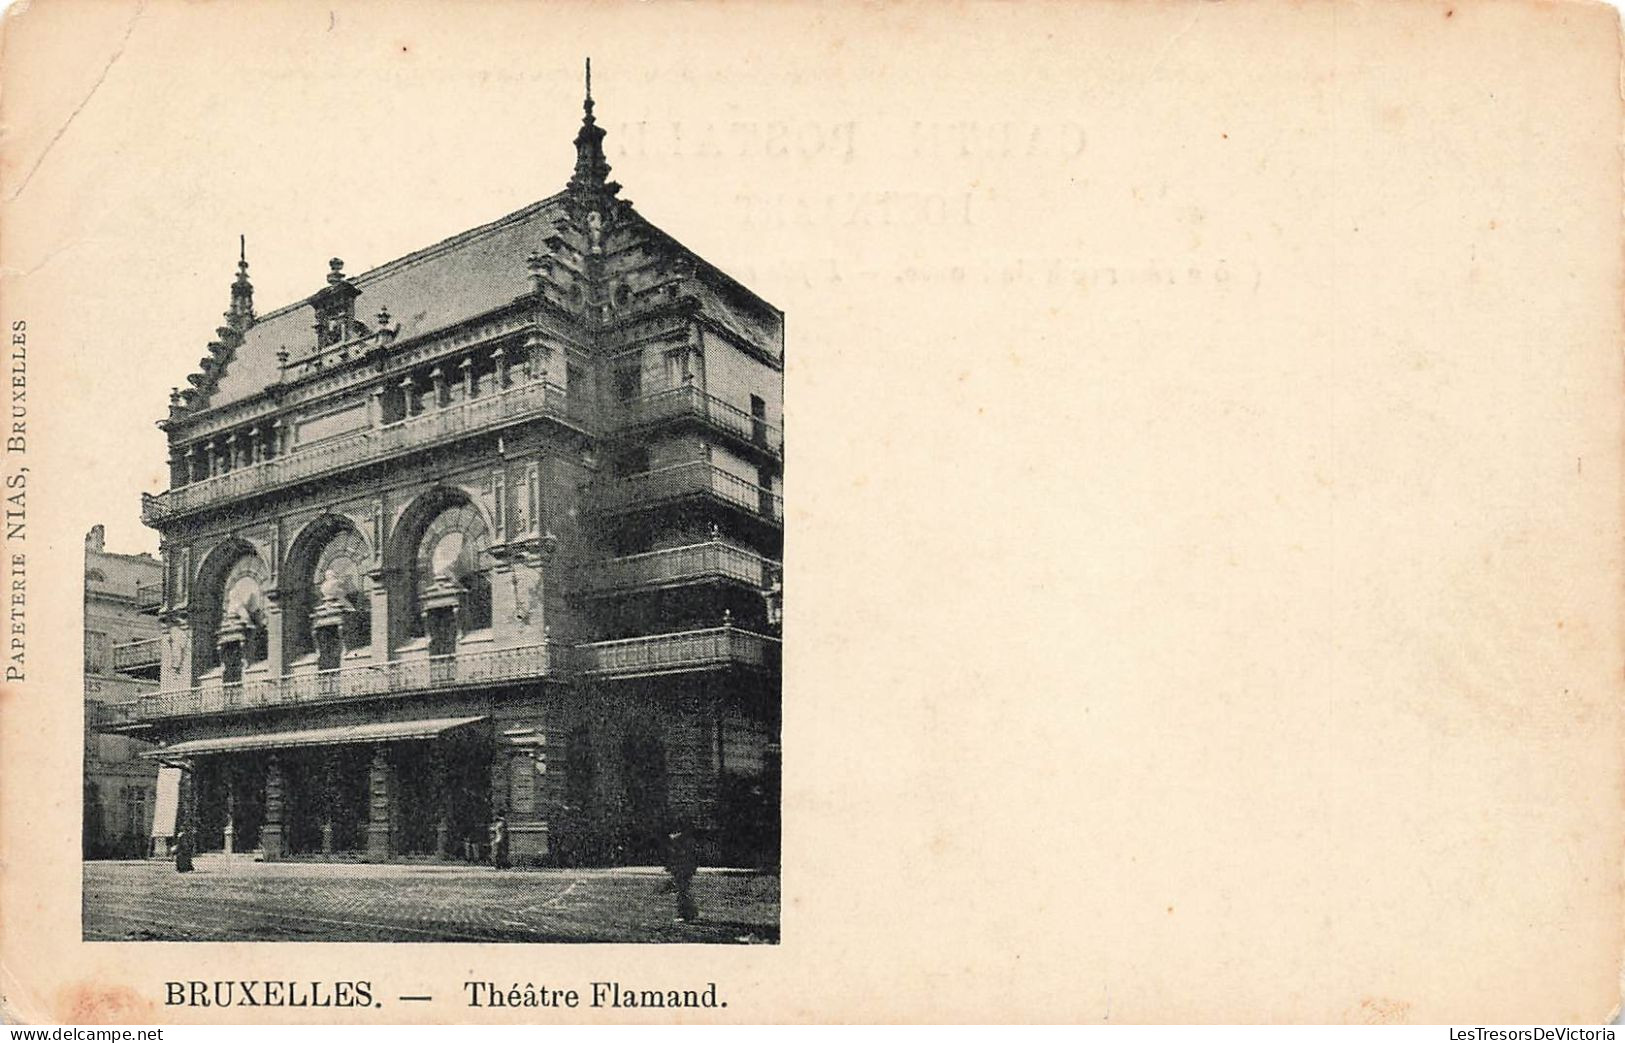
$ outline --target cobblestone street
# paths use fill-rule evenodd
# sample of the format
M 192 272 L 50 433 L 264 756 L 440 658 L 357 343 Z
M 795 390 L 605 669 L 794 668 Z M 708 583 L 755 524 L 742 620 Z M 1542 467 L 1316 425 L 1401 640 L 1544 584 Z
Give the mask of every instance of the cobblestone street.
M 169 861 L 85 863 L 82 934 L 86 940 L 285 941 L 606 942 L 770 943 L 778 939 L 779 884 L 778 877 L 703 869 L 692 887 L 703 916 L 692 924 L 674 923 L 674 897 L 653 892 L 665 877 L 656 870 L 497 870 L 468 866 L 290 863 L 266 864 L 204 856 L 193 874 L 177 874 Z

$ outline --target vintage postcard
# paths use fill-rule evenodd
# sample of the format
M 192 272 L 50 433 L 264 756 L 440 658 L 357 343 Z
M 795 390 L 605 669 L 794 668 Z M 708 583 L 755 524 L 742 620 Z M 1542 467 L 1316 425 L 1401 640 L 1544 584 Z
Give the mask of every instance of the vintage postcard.
M 4 446 L 5 682 L 0 691 L 0 1018 L 40 1023 L 993 1022 L 1608 1022 L 1618 1006 L 1625 941 L 1625 732 L 1620 27 L 1610 6 L 1545 0 L 811 5 L 30 0 L 6 11 L 0 52 L 0 316 L 10 337 Z

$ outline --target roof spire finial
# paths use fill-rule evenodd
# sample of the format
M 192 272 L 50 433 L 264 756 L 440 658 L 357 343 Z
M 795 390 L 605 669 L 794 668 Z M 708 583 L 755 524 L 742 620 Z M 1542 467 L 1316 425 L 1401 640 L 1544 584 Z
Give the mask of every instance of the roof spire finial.
M 613 196 L 619 187 L 607 181 L 610 170 L 603 148 L 604 130 L 597 126 L 593 113 L 594 103 L 591 93 L 591 65 L 589 56 L 585 64 L 585 82 L 584 113 L 581 127 L 574 141 L 577 157 L 574 174 L 569 183 L 569 188 L 577 192 L 606 192 Z
M 242 331 L 252 324 L 255 318 L 253 307 L 253 289 L 248 276 L 248 264 L 246 260 L 246 235 L 240 234 L 239 262 L 237 266 L 237 273 L 231 288 L 231 306 L 226 314 L 230 327 Z

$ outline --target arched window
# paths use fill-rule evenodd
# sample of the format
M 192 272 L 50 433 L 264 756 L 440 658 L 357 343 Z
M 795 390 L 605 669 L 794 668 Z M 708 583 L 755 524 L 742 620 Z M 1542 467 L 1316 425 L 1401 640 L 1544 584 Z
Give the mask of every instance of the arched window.
M 309 581 L 315 596 L 314 622 L 327 622 L 336 627 L 342 650 L 366 649 L 371 643 L 371 602 L 366 589 L 365 572 L 371 560 L 370 548 L 354 528 L 344 528 L 332 535 L 317 554 Z
M 233 674 L 243 666 L 265 661 L 268 657 L 265 590 L 266 582 L 265 568 L 257 554 L 249 553 L 239 557 L 227 571 L 223 582 L 217 635 L 222 647 L 221 663 Z M 223 654 L 229 646 L 236 646 L 235 656 Z
M 450 592 L 455 592 L 457 630 L 463 634 L 491 627 L 491 593 L 490 572 L 493 563 L 490 552 L 490 534 L 480 512 L 470 504 L 464 503 L 444 509 L 427 524 L 419 541 L 414 564 L 413 589 L 414 599 L 414 634 L 425 634 L 423 615 L 427 604 L 430 608 Z

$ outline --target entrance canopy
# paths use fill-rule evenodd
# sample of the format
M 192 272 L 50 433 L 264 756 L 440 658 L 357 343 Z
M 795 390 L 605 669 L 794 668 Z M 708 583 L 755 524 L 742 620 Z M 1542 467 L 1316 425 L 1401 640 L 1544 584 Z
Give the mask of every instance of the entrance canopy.
M 185 741 L 141 754 L 144 758 L 165 760 L 177 757 L 254 750 L 280 749 L 299 747 L 379 743 L 383 742 L 433 739 L 447 732 L 486 720 L 484 716 L 384 722 L 282 732 L 262 732 Z

